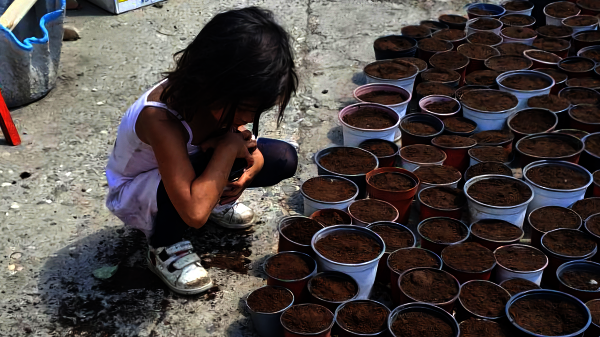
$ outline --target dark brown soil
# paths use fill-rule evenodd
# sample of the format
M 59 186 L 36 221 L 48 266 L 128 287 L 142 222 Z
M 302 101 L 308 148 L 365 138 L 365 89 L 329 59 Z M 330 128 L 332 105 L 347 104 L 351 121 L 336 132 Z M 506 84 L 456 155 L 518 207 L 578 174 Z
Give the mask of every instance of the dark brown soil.
M 271 313 L 279 311 L 285 308 L 291 304 L 293 300 L 293 295 L 286 289 L 269 286 L 267 286 L 253 291 L 247 299 L 247 304 L 254 312 Z
M 437 113 L 446 114 L 457 112 L 458 108 L 459 110 L 459 105 L 456 101 L 452 100 L 446 100 L 448 101 L 433 102 L 426 105 L 425 108 L 429 111 Z
M 508 246 L 500 248 L 495 252 L 495 256 L 498 263 L 503 266 L 514 271 L 521 271 L 523 272 L 539 270 L 545 266 L 548 261 L 545 255 L 540 251 L 531 247 L 523 245 L 519 245 L 517 246 Z
M 571 135 L 579 139 L 581 139 L 587 135 L 589 134 L 585 131 L 574 129 L 559 129 L 552 132 L 564 134 Z
M 581 54 L 582 57 L 585 57 L 593 60 L 598 63 L 600 63 L 600 51 L 592 49 L 593 50 L 588 50 L 582 53 Z
M 510 121 L 509 124 L 516 132 L 527 134 L 546 132 L 556 125 L 556 118 L 553 112 L 544 110 L 532 109 L 520 110 Z
M 523 56 L 501 55 L 503 56 L 492 57 L 486 61 L 486 67 L 496 71 L 503 72 L 528 69 L 532 65 L 532 61 L 527 58 Z
M 549 75 L 554 79 L 556 84 L 562 83 L 563 82 L 567 80 L 568 76 L 563 72 L 559 70 L 552 68 L 541 68 L 535 70 Z
M 466 37 L 466 33 L 462 30 L 454 29 L 446 29 L 448 30 L 443 30 L 439 31 L 432 35 L 432 37 L 438 39 L 451 42 L 460 40 Z
M 369 183 L 378 189 L 382 190 L 391 191 L 395 192 L 406 191 L 416 186 L 416 182 L 410 177 L 401 173 L 393 172 L 383 172 L 385 173 L 380 173 L 373 176 L 369 179 Z
M 381 224 L 370 228 L 382 238 L 386 245 L 386 251 L 392 252 L 398 249 L 403 248 L 411 247 L 415 244 L 413 235 L 408 231 L 400 227 L 392 225 L 387 225 Z
M 418 177 L 421 182 L 432 184 L 447 184 L 452 183 L 457 181 L 461 178 L 461 174 L 456 168 L 448 166 L 440 165 L 427 165 L 425 166 L 421 166 L 414 171 L 413 173 Z
M 511 160 L 510 154 L 503 147 L 491 146 L 481 146 L 471 149 L 469 152 L 471 156 L 475 158 L 481 162 L 493 162 L 506 163 Z
M 556 63 L 557 63 L 563 59 L 561 58 L 555 54 L 552 53 L 539 50 L 533 50 L 528 52 L 527 51 L 526 55 L 533 59 L 545 62 Z
M 469 137 L 476 140 L 479 145 L 498 145 L 513 139 L 514 137 L 510 130 L 490 130 L 486 131 L 483 131 L 475 134 Z
M 468 41 L 472 44 L 477 44 L 490 46 L 494 46 L 502 42 L 502 37 L 492 32 L 488 32 L 484 31 L 482 32 L 477 32 L 470 35 L 469 34 Z
M 553 17 L 558 18 L 565 18 L 576 15 L 580 12 L 580 10 L 575 3 L 563 1 L 561 2 L 556 2 L 549 5 L 545 7 L 545 13 Z
M 431 31 L 429 28 L 422 26 L 417 26 L 415 25 L 411 26 L 406 26 L 400 29 L 403 36 L 406 36 L 417 39 L 429 37 L 431 35 Z
M 423 60 L 415 57 L 404 57 L 397 59 L 400 60 L 405 61 L 410 63 L 416 66 L 419 70 L 419 72 L 421 72 L 427 69 L 428 65 L 426 64 L 428 63 Z
M 532 225 L 538 230 L 542 232 L 546 232 L 560 228 L 566 228 L 575 229 L 579 228 L 581 221 L 579 217 L 572 211 L 566 208 L 558 206 L 548 206 L 541 208 L 534 211 L 530 214 L 529 219 Z
M 400 153 L 402 158 L 418 163 L 436 163 L 444 160 L 445 156 L 444 152 L 430 145 L 417 144 L 413 145 L 407 146 L 401 149 Z
M 420 198 L 422 202 L 430 206 L 441 209 L 456 209 L 464 206 L 466 202 L 466 199 L 462 190 L 457 188 L 443 187 L 433 187 L 427 189 L 420 193 Z
M 364 199 L 352 203 L 349 207 L 349 211 L 353 216 L 362 221 L 368 223 L 372 223 L 378 221 L 394 221 L 398 215 L 398 211 L 394 207 L 387 203 L 376 199 Z
M 457 281 L 451 275 L 444 271 L 433 269 L 418 269 L 409 271 L 400 278 L 400 287 L 403 292 L 411 298 L 419 302 L 436 303 L 445 303 L 451 301 L 454 297 L 458 295 L 460 289 Z
M 421 74 L 421 78 L 425 81 L 434 82 L 444 82 L 442 83 L 458 81 L 460 79 L 460 75 L 457 71 L 447 69 L 439 68 L 432 68 L 427 70 Z M 452 87 L 452 94 L 456 90 Z M 419 94 L 423 94 L 422 92 L 418 91 Z
M 596 135 L 592 135 L 587 138 L 586 137 L 585 146 L 585 150 L 597 155 L 600 155 L 600 136 Z
M 569 79 L 567 82 L 567 86 L 572 87 L 581 87 L 595 89 L 600 88 L 600 79 L 588 77 L 589 78 L 577 78 Z
M 560 68 L 567 71 L 574 72 L 585 72 L 594 69 L 595 63 L 591 60 L 583 58 L 577 58 L 569 58 L 565 59 L 559 64 Z
M 446 69 L 455 70 L 460 69 L 468 64 L 469 60 L 467 57 L 455 51 L 445 52 L 436 54 L 430 58 L 429 63 L 434 67 Z
M 315 333 L 320 332 L 330 327 L 333 321 L 334 317 L 330 311 L 324 307 L 316 304 L 308 304 L 304 305 L 299 305 L 293 306 L 284 312 L 281 318 L 282 324 L 291 331 L 297 333 Z
M 505 36 L 517 39 L 528 39 L 537 36 L 537 33 L 533 30 L 529 28 L 517 27 L 507 27 L 502 30 L 502 34 L 506 35 Z
M 431 29 L 432 32 L 434 32 L 438 30 L 446 29 L 449 27 L 445 24 L 437 21 L 428 20 L 426 21 L 422 21 L 421 20 L 420 25 L 428 28 Z
M 533 333 L 546 336 L 564 336 L 578 331 L 584 328 L 588 319 L 588 314 L 572 302 L 553 299 L 529 298 L 524 298 L 516 301 L 512 304 L 509 310 L 509 315 L 514 318 L 515 323 L 524 329 Z
M 542 137 L 526 139 L 522 139 L 518 144 L 519 150 L 527 154 L 535 156 L 553 158 L 574 155 L 578 150 L 575 144 L 572 143 L 560 138 L 554 138 L 549 136 L 547 137 Z
M 377 49 L 385 51 L 400 51 L 409 49 L 414 47 L 414 42 L 410 39 L 405 38 L 407 37 L 395 36 L 388 37 L 383 37 L 376 40 L 374 46 Z
M 452 117 L 444 119 L 445 129 L 454 132 L 459 133 L 457 132 L 468 133 L 474 131 L 476 127 L 476 123 L 469 119 L 462 117 Z
M 397 104 L 406 101 L 404 95 L 398 92 L 388 91 L 374 91 L 358 96 L 359 100 L 366 102 L 379 103 L 377 104 L 390 105 Z
M 441 15 L 439 18 L 440 21 L 452 23 L 457 24 L 467 23 L 468 19 L 462 16 L 456 15 Z
M 332 209 L 324 209 L 326 210 L 322 210 L 318 216 L 314 216 L 313 219 L 314 220 L 318 222 L 327 227 L 327 226 L 331 226 L 340 224 L 344 224 L 346 222 L 342 216 L 334 210 Z
M 280 253 L 269 260 L 265 267 L 265 270 L 268 275 L 277 279 L 286 280 L 296 280 L 304 278 L 312 273 L 311 267 L 303 258 L 296 254 L 290 253 Z
M 396 319 L 392 324 L 391 329 L 396 336 L 409 337 L 451 337 L 455 336 L 452 326 L 448 324 L 445 320 L 435 315 L 425 312 L 420 312 L 414 311 L 405 313 L 399 314 Z
M 584 15 L 579 15 L 577 16 L 568 18 L 564 21 L 564 25 L 574 27 L 572 26 L 578 27 L 596 25 L 598 24 L 598 18 L 594 16 Z
M 335 202 L 347 200 L 353 197 L 357 191 L 356 186 L 345 180 L 321 177 L 315 177 L 308 180 L 302 185 L 302 189 L 306 195 L 314 199 L 329 202 Z
M 528 179 L 537 184 L 546 187 L 556 189 L 576 189 L 585 186 L 589 181 L 589 177 L 578 171 L 569 167 L 556 165 L 546 165 L 544 166 L 537 166 L 527 171 L 526 175 Z
M 578 5 L 580 5 L 590 9 L 596 10 L 600 10 L 600 3 L 599 3 L 595 0 L 579 0 L 578 3 Z
M 484 281 L 475 281 L 463 285 L 461 288 L 460 300 L 464 308 L 480 316 L 488 317 L 492 318 L 504 316 L 506 304 L 510 298 L 509 294 L 501 287 L 493 283 Z
M 488 18 L 478 18 L 470 24 L 469 23 L 469 27 L 474 29 L 481 30 L 493 30 L 498 28 L 502 26 L 501 22 L 497 20 Z
M 521 11 L 526 10 L 533 7 L 533 6 L 530 2 L 526 1 L 509 1 L 501 5 L 507 10 L 514 11 Z
M 383 248 L 373 239 L 365 235 L 354 233 L 340 233 L 338 234 L 331 234 L 317 241 L 315 245 L 316 250 L 325 257 L 333 261 L 343 263 L 350 263 L 354 264 L 367 262 L 375 259 L 381 253 Z
M 562 39 L 549 38 L 545 38 L 537 37 L 533 43 L 533 47 L 540 49 L 545 51 L 554 52 L 562 51 L 570 47 L 570 42 Z
M 501 286 L 506 290 L 513 296 L 518 293 L 530 290 L 534 290 L 541 289 L 538 285 L 528 280 L 521 278 L 513 278 L 503 282 Z
M 435 134 L 439 132 L 435 127 L 429 124 L 422 122 L 402 122 L 401 124 L 403 129 L 413 135 L 426 136 Z
M 432 219 L 423 223 L 419 231 L 422 236 L 436 243 L 443 243 L 450 244 L 458 242 L 466 238 L 468 234 L 468 230 L 463 224 L 456 220 L 446 219 Z
M 587 302 L 586 305 L 589 309 L 591 313 L 593 323 L 600 325 L 600 300 L 592 300 L 594 301 Z
M 588 42 L 596 42 L 600 41 L 600 32 L 598 31 L 585 31 L 580 33 L 579 33 L 574 37 L 576 40 Z
M 463 147 L 472 146 L 478 143 L 474 139 L 466 137 L 453 135 L 442 135 L 436 137 L 432 140 L 432 144 L 436 146 L 447 147 Z
M 341 327 L 356 333 L 367 334 L 374 334 L 385 330 L 387 326 L 387 319 L 389 311 L 384 305 L 373 302 L 362 301 L 358 302 L 352 302 L 345 304 L 343 308 L 339 310 L 336 320 Z
M 570 102 L 566 98 L 553 95 L 539 95 L 541 96 L 536 96 L 529 98 L 527 103 L 529 107 L 536 108 L 543 108 L 552 111 L 556 112 L 561 111 L 566 109 L 570 106 Z
M 304 245 L 310 245 L 312 237 L 315 233 L 324 227 L 316 221 L 312 219 L 306 218 L 294 218 L 287 221 L 288 225 L 281 229 L 284 236 L 293 242 L 298 243 Z
M 491 162 L 484 162 L 473 165 L 467 170 L 466 181 L 474 177 L 489 174 L 496 174 L 508 176 L 512 176 L 512 171 L 508 167 L 501 163 Z
M 496 71 L 490 70 L 478 70 L 471 73 L 467 75 L 465 80 L 468 85 L 476 85 L 487 86 L 487 87 L 495 85 L 497 76 L 502 73 Z
M 513 95 L 509 93 L 497 90 L 474 90 L 466 93 L 461 97 L 461 102 L 468 107 L 484 111 L 497 112 L 512 109 L 518 105 L 518 99 Z
M 420 40 L 418 43 L 418 48 L 419 48 L 426 51 L 437 52 L 449 51 L 453 47 L 451 43 L 439 39 L 431 38 L 427 38 Z
M 418 73 L 418 68 L 412 64 L 405 61 L 397 60 L 386 60 L 384 61 L 380 61 L 376 63 L 371 64 L 365 67 L 364 71 L 369 75 L 377 78 L 386 79 L 395 79 L 408 78 L 413 76 Z
M 588 218 L 586 222 L 586 227 L 591 233 L 595 235 L 600 236 L 600 216 L 595 216 Z
M 492 241 L 513 241 L 519 239 L 523 235 L 523 231 L 517 226 L 506 221 L 493 219 L 483 219 L 485 220 L 480 220 L 472 225 L 471 229 L 472 233 L 484 239 Z
M 598 291 L 600 288 L 600 272 L 595 271 L 575 270 L 568 270 L 563 272 L 560 278 L 564 283 L 570 287 L 581 290 L 590 291 Z
M 498 13 L 480 8 L 471 8 L 467 10 L 467 12 L 482 16 L 490 16 L 495 15 Z
M 589 216 L 600 212 L 600 199 L 592 198 L 587 199 L 583 199 L 578 201 L 570 208 L 574 211 L 584 220 L 588 218 Z
M 379 158 L 383 157 L 387 157 L 393 155 L 399 150 L 394 146 L 387 141 L 378 139 L 374 139 L 372 140 L 368 140 L 361 143 L 359 147 L 370 152 Z
M 501 83 L 503 85 L 510 88 L 520 90 L 538 90 L 550 87 L 552 84 L 552 82 L 544 78 L 536 76 L 522 75 L 513 75 L 505 78 Z
M 494 255 L 490 250 L 479 244 L 474 242 L 466 242 L 448 246 L 443 250 L 442 255 L 443 263 L 458 271 L 477 273 L 489 270 L 495 265 L 495 259 Z
M 399 250 L 390 255 L 388 262 L 391 268 L 396 272 L 401 273 L 406 270 L 419 267 L 439 268 L 440 266 L 439 261 L 434 253 L 428 251 L 420 248 L 413 248 L 409 249 L 405 249 Z
M 559 229 L 545 234 L 542 241 L 543 245 L 551 251 L 557 254 L 574 257 L 580 257 L 590 253 L 596 248 L 596 244 L 592 238 L 583 232 L 579 231 L 563 229 Z
M 565 26 L 545 25 L 547 26 L 542 26 L 537 29 L 538 33 L 547 37 L 557 38 L 561 38 L 570 37 L 573 33 L 573 29 L 570 27 Z
M 343 121 L 350 125 L 358 128 L 367 129 L 385 129 L 393 126 L 396 122 L 387 112 L 377 108 L 365 107 L 361 107 L 352 113 L 346 115 L 342 117 Z
M 518 14 L 510 14 L 504 16 L 499 19 L 504 25 L 508 27 L 513 26 L 529 26 L 533 24 L 534 22 L 534 18 L 530 16 Z
M 502 43 L 502 44 L 496 47 L 496 48 L 500 53 L 502 55 L 523 56 L 523 52 L 532 48 L 531 46 L 520 43 Z
M 428 82 L 423 82 L 417 85 L 416 90 L 417 93 L 422 96 L 437 95 L 442 95 L 451 97 L 454 96 L 455 89 L 445 84 L 434 81 Z M 445 80 L 440 82 L 446 82 Z
M 351 299 L 358 293 L 358 289 L 355 283 L 346 278 L 339 277 L 334 275 L 318 275 L 310 281 L 311 285 L 311 293 L 321 299 L 334 302 L 343 302 Z
M 468 188 L 467 193 L 476 200 L 487 205 L 500 206 L 513 206 L 518 205 L 526 201 L 531 197 L 532 193 L 531 190 L 525 183 L 506 178 L 491 178 L 476 182 Z
M 326 169 L 332 172 L 348 175 L 364 174 L 374 169 L 377 164 L 375 158 L 370 154 L 358 149 L 341 147 L 333 149 L 333 150 L 319 159 L 319 163 Z
M 468 320 L 461 322 L 460 326 L 461 332 L 461 337 L 509 337 L 512 335 L 504 327 L 496 322 L 481 319 L 469 318 Z

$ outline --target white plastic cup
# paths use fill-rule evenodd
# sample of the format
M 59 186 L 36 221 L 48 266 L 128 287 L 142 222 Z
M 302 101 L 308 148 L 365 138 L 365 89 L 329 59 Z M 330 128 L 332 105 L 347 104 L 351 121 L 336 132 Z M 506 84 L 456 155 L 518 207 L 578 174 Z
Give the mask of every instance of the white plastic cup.
M 536 32 L 536 36 L 529 38 L 524 38 L 526 39 L 520 38 L 515 38 L 505 35 L 503 31 L 501 31 L 499 35 L 503 38 L 503 42 L 506 43 L 521 43 L 527 45 L 532 46 L 534 41 L 537 37 L 537 33 Z
M 578 33 L 584 31 L 597 30 L 599 25 L 598 20 L 595 24 L 586 26 L 573 26 L 565 24 L 565 20 L 570 19 L 568 18 L 563 18 L 560 25 L 570 27 L 573 29 L 573 36 Z M 588 16 L 592 16 L 590 15 L 585 15 Z
M 352 277 L 358 282 L 359 292 L 355 299 L 368 299 L 370 295 L 376 276 L 379 261 L 383 256 L 385 252 L 385 244 L 381 237 L 371 230 L 365 227 L 361 227 L 349 225 L 338 225 L 326 227 L 315 233 L 311 241 L 311 245 L 315 253 L 319 271 L 336 271 L 344 273 Z M 355 233 L 368 236 L 380 244 L 381 248 L 380 254 L 374 259 L 370 261 L 355 264 L 338 262 L 329 259 L 322 255 L 316 248 L 316 242 L 325 237 L 335 233 Z
M 354 90 L 353 95 L 357 101 L 368 103 L 362 100 L 358 97 L 364 94 L 377 91 L 382 91 L 397 92 L 407 99 L 403 102 L 395 104 L 383 105 L 395 111 L 398 115 L 400 119 L 405 116 L 408 105 L 412 98 L 412 91 L 410 92 L 403 88 L 399 86 L 390 84 L 384 84 L 374 83 L 360 86 Z
M 481 32 L 491 32 L 495 34 L 500 35 L 500 32 L 504 25 L 503 24 L 500 20 L 494 18 L 486 17 L 482 17 L 480 18 L 476 18 L 468 20 L 466 24 L 467 36 L 468 36 L 474 33 Z M 490 29 L 480 29 L 472 28 L 471 25 L 480 19 L 497 21 L 501 24 L 498 28 Z
M 548 6 L 553 4 L 557 2 L 552 2 L 550 3 L 544 7 L 543 12 L 546 18 L 546 25 L 563 26 L 562 21 L 565 18 L 559 18 L 551 16 L 546 13 L 546 10 Z M 581 9 L 580 11 L 575 15 L 579 15 L 581 13 Z M 570 1 L 559 1 L 562 2 L 569 2 L 573 3 Z
M 516 96 L 519 102 L 515 110 L 518 111 L 528 107 L 527 101 L 528 103 L 529 98 L 536 96 L 549 94 L 552 87 L 554 86 L 555 82 L 551 76 L 541 72 L 533 70 L 517 70 L 502 73 L 495 79 L 498 85 L 500 90 L 503 91 L 508 92 Z M 533 90 L 520 90 L 507 87 L 500 83 L 506 78 L 515 75 L 522 75 L 535 76 L 550 81 L 551 84 L 547 87 L 541 89 Z
M 365 75 L 367 84 L 375 83 L 395 85 L 405 89 L 409 92 L 413 92 L 414 83 L 416 78 L 419 73 L 417 66 L 413 65 L 417 70 L 413 76 L 403 78 L 395 79 L 384 79 L 375 77 L 370 75 L 365 72 Z M 375 62 L 381 62 L 380 60 Z M 416 45 L 415 48 L 416 50 Z
M 452 117 L 458 114 L 461 109 L 461 105 L 459 101 L 451 97 L 442 95 L 430 95 L 422 98 L 419 102 L 419 106 L 422 113 L 429 113 L 441 119 Z M 449 102 L 453 101 L 457 104 L 455 111 L 448 113 L 443 113 L 431 111 L 427 109 L 427 105 L 431 103 L 442 102 Z
M 515 11 L 506 9 L 506 7 L 505 10 L 506 10 L 505 15 L 512 14 L 520 14 L 524 15 L 531 16 L 534 6 L 531 2 L 531 8 L 524 10 Z M 510 1 L 505 1 L 501 3 L 501 5 L 504 9 L 504 4 Z M 529 2 L 528 0 L 527 2 Z
M 534 192 L 535 196 L 528 207 L 528 213 L 540 207 L 549 206 L 557 206 L 568 207 L 577 201 L 583 199 L 585 196 L 586 191 L 593 181 L 592 174 L 587 170 L 581 166 L 570 162 L 564 161 L 541 160 L 530 163 L 523 168 L 523 178 L 530 186 Z M 541 186 L 530 180 L 527 175 L 527 172 L 533 168 L 547 165 L 560 166 L 571 168 L 589 177 L 588 182 L 584 186 L 573 189 L 557 189 Z
M 477 125 L 475 132 L 478 132 L 490 130 L 499 130 L 503 129 L 506 124 L 507 118 L 515 112 L 517 111 L 518 103 L 515 107 L 505 110 L 496 112 L 484 111 L 469 107 L 461 101 L 461 103 L 463 110 L 463 117 L 473 120 Z M 472 91 L 487 90 L 495 90 L 493 89 L 480 89 Z
M 546 256 L 546 262 L 543 267 L 537 270 L 531 271 L 519 271 L 510 269 L 504 266 L 497 261 L 496 274 L 496 284 L 500 284 L 500 283 L 509 279 L 516 278 L 520 278 L 525 279 L 534 283 L 539 286 L 541 283 L 544 269 L 548 266 L 548 259 Z M 512 244 L 499 247 L 494 251 L 494 256 L 497 251 L 511 247 L 517 246 L 521 246 L 530 249 L 536 250 L 543 254 L 540 250 L 534 247 L 528 245 L 518 244 Z
M 463 190 L 468 200 L 468 205 L 470 220 L 470 224 L 485 219 L 497 219 L 506 221 L 514 224 L 520 228 L 523 228 L 523 224 L 526 214 L 528 205 L 534 198 L 535 194 L 529 185 L 516 178 L 502 175 L 480 175 L 472 178 L 466 182 Z M 492 178 L 507 179 L 511 179 L 524 184 L 530 188 L 532 195 L 528 200 L 520 204 L 512 206 L 497 206 L 484 204 L 472 198 L 467 192 L 470 186 L 479 181 L 491 179 Z
M 383 105 L 374 103 L 355 103 L 344 108 L 338 113 L 338 118 L 342 126 L 344 143 L 344 146 L 356 147 L 365 140 L 374 139 L 380 139 L 387 140 L 391 142 L 394 142 L 396 131 L 399 127 L 400 119 L 397 113 L 392 109 Z M 344 116 L 348 115 L 361 108 L 376 108 L 386 113 L 395 120 L 395 124 L 385 129 L 366 129 L 360 128 L 347 124 L 343 119 Z
M 273 287 L 287 290 L 292 297 L 292 300 L 288 306 L 276 312 L 270 313 L 256 312 L 247 304 L 247 296 L 244 300 L 246 310 L 250 315 L 255 329 L 258 334 L 263 337 L 275 337 L 282 336 L 284 331 L 280 322 L 280 318 L 284 311 L 291 307 L 294 302 L 294 298 L 293 293 L 288 289 L 283 287 L 266 285 L 253 291 L 255 291 L 267 287 Z
M 341 210 L 346 211 L 351 203 L 358 197 L 359 192 L 359 188 L 354 182 L 349 179 L 340 176 L 328 175 L 323 175 L 314 178 L 328 178 L 334 180 L 341 180 L 352 183 L 356 188 L 356 192 L 354 196 L 346 200 L 335 202 L 331 202 L 321 201 L 312 198 L 306 194 L 303 190 L 301 185 L 300 191 L 303 196 L 304 202 L 304 215 L 309 216 L 318 210 L 325 209 L 337 209 Z

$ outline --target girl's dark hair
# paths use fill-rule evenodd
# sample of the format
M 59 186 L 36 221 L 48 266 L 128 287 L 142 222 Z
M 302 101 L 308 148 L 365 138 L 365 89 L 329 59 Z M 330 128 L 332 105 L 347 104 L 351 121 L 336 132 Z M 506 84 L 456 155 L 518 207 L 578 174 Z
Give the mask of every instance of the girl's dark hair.
M 208 22 L 189 46 L 175 54 L 176 66 L 174 71 L 165 74 L 168 80 L 160 99 L 190 122 L 198 112 L 205 113 L 214 108 L 223 108 L 224 112 L 219 123 L 220 128 L 231 128 L 235 111 L 241 102 L 247 100 L 259 104 L 253 124 L 253 132 L 257 135 L 260 114 L 275 105 L 279 106 L 278 125 L 282 120 L 284 111 L 292 95 L 296 90 L 298 83 L 289 36 L 285 30 L 274 21 L 272 12 L 255 7 L 233 10 L 218 14 Z

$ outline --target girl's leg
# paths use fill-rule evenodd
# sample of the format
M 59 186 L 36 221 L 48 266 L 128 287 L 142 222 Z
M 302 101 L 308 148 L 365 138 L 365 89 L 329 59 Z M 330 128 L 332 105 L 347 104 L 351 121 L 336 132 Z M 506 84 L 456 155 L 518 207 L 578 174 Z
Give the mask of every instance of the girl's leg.
M 266 138 L 259 138 L 256 145 L 263 155 L 264 159 L 264 164 L 263 168 L 255 178 L 249 187 L 266 187 L 275 185 L 285 179 L 293 177 L 297 169 L 298 161 L 298 155 L 296 149 L 291 145 L 284 141 Z

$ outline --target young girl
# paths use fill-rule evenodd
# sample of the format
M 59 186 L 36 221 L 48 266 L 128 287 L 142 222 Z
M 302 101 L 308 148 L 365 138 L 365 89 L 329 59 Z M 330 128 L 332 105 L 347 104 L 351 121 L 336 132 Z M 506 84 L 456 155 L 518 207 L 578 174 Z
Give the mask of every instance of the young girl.
M 106 169 L 109 191 L 107 207 L 127 225 L 142 230 L 149 240 L 148 265 L 175 293 L 194 294 L 210 289 L 212 282 L 189 241 L 181 241 L 186 227 L 200 228 L 209 220 L 228 228 L 247 228 L 254 223 L 254 211 L 236 201 L 246 188 L 271 186 L 295 174 L 297 163 L 296 149 L 284 141 L 256 137 L 243 126 L 253 121 L 253 133 L 257 134 L 260 114 L 276 105 L 279 109 L 278 123 L 282 119 L 284 110 L 297 86 L 297 78 L 288 34 L 274 20 L 271 12 L 253 7 L 217 14 L 186 49 L 177 53 L 176 67 L 164 80 L 144 94 L 128 109 L 120 124 L 116 141 Z

